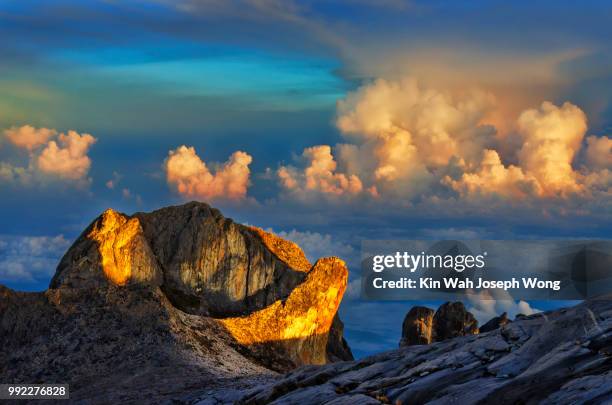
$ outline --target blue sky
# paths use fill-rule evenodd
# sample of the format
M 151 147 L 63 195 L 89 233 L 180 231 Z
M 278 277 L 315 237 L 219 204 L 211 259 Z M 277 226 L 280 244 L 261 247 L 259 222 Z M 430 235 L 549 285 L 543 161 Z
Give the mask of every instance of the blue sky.
M 0 283 L 24 290 L 44 290 L 62 253 L 92 219 L 109 206 L 130 213 L 195 199 L 210 202 L 236 220 L 287 233 L 309 245 L 310 256 L 340 252 L 352 267 L 351 280 L 355 280 L 361 239 L 611 237 L 611 218 L 609 137 L 612 132 L 612 44 L 612 8 L 607 1 L 561 2 L 342 0 L 337 2 L 257 0 L 207 1 L 4 1 L 0 3 Z M 398 340 L 401 319 L 412 303 L 365 303 L 349 296 L 341 307 L 350 341 L 359 355 L 393 346 Z M 55 131 L 38 143 L 17 142 L 27 124 L 37 137 L 41 127 Z M 385 311 L 379 330 L 368 332 L 360 327 L 359 319 Z M 194 168 L 190 173 L 172 171 L 172 161 Z M 544 309 L 552 303 L 532 303 L 534 308 Z

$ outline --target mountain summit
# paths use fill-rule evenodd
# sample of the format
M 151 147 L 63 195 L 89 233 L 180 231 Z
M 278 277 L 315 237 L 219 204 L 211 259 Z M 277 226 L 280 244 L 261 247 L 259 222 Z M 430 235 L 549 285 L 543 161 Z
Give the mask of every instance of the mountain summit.
M 185 391 L 185 384 L 203 387 L 226 378 L 240 376 L 261 378 L 302 365 L 353 359 L 342 336 L 341 323 L 336 313 L 346 287 L 348 272 L 343 261 L 337 258 L 324 258 L 311 265 L 298 245 L 263 230 L 238 224 L 205 203 L 192 202 L 187 204 L 129 216 L 109 209 L 92 222 L 62 258 L 48 290 L 41 293 L 22 293 L 0 287 L 0 343 L 3 347 L 1 380 L 13 382 L 69 382 L 74 394 L 71 398 L 91 399 L 94 394 L 122 391 L 141 396 L 142 391 L 163 397 L 152 382 L 177 380 L 176 370 L 180 369 L 183 377 L 173 390 Z M 124 390 L 110 389 L 107 385 L 120 385 Z M 120 398 L 102 397 L 104 401 Z

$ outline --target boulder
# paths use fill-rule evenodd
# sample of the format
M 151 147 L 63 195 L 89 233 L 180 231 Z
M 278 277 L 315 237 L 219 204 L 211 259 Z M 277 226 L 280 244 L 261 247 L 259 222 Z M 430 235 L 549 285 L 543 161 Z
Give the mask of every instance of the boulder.
M 402 325 L 402 335 L 400 343 L 400 347 L 404 346 L 430 344 L 432 341 L 432 334 L 433 326 L 434 310 L 430 308 L 421 306 L 414 306 L 406 315 Z
M 467 311 L 463 303 L 459 302 L 447 302 L 440 306 L 436 312 L 433 318 L 432 341 L 441 341 L 460 336 L 477 334 L 479 331 L 478 326 L 478 322 L 473 315 Z

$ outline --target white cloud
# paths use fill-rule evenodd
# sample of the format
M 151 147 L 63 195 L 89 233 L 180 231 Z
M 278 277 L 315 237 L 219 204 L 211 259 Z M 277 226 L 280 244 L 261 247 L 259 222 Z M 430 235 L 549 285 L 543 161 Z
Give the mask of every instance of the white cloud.
M 514 319 L 518 314 L 531 315 L 542 311 L 531 307 L 529 303 L 523 300 L 515 301 L 507 291 L 501 290 L 495 290 L 497 294 L 493 297 L 487 291 L 476 294 L 468 294 L 468 298 L 470 305 L 468 309 L 476 318 L 481 326 L 491 319 L 502 314 L 505 311 L 508 315 L 509 319 Z
M 353 247 L 334 238 L 330 235 L 307 231 L 303 232 L 295 230 L 275 232 L 271 228 L 269 231 L 275 233 L 282 238 L 292 241 L 298 245 L 304 252 L 309 260 L 313 263 L 319 258 L 333 256 L 339 257 L 347 262 L 352 262 L 358 254 Z
M 230 200 L 240 200 L 245 199 L 249 185 L 250 170 L 249 166 L 253 158 L 247 153 L 240 151 L 235 151 L 223 165 L 218 165 L 217 169 L 213 174 L 197 154 L 194 148 L 183 145 L 176 149 L 170 151 L 168 157 L 163 164 L 168 184 L 184 197 L 205 200 L 223 199 Z
M 71 243 L 65 239 L 63 235 L 51 236 L 18 236 L 0 235 L 0 283 L 13 282 L 47 282 L 54 273 L 59 260 Z

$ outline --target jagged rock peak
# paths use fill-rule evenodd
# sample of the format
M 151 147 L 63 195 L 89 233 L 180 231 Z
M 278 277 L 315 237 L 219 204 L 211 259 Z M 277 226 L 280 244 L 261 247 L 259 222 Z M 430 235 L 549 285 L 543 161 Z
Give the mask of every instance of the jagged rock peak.
M 286 296 L 305 279 L 306 273 L 311 267 L 302 250 L 295 244 L 262 230 L 240 225 L 225 217 L 217 210 L 204 203 L 191 202 L 183 205 L 164 208 L 148 213 L 137 213 L 131 216 L 109 209 L 96 219 L 77 240 L 62 259 L 49 288 L 69 287 L 74 288 L 107 284 L 124 285 L 133 283 L 160 286 L 175 306 L 189 313 L 210 315 L 221 317 L 245 314 L 265 307 Z

